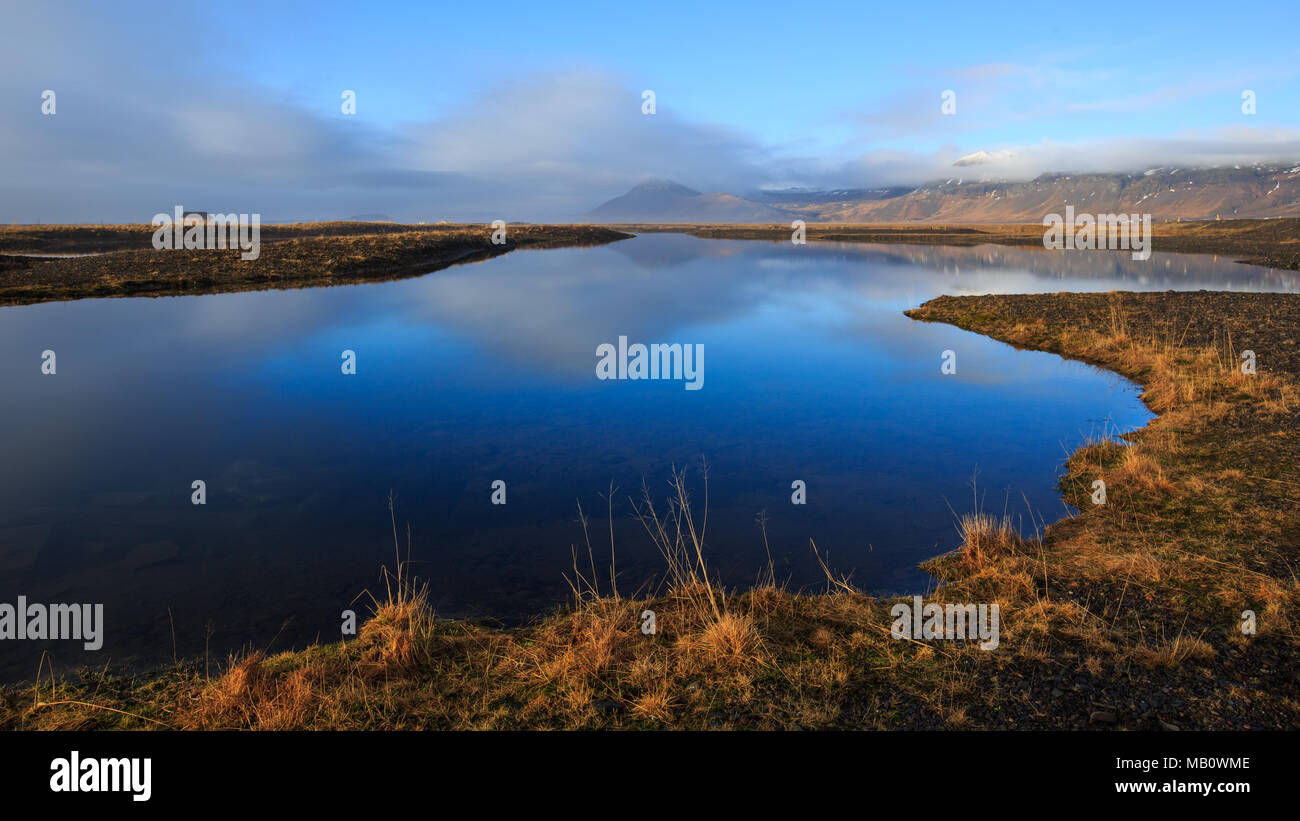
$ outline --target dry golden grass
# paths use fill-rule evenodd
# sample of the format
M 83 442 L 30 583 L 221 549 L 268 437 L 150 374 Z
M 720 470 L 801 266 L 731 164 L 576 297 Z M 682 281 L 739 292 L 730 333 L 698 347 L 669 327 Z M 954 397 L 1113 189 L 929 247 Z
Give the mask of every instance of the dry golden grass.
M 959 549 L 963 565 L 970 570 L 980 570 L 1002 558 L 1024 550 L 1025 543 L 1011 518 L 1007 516 L 998 517 L 984 512 L 974 512 L 961 515 L 958 521 L 958 529 L 961 541 Z
M 1201 639 L 1180 634 L 1172 640 L 1152 646 L 1140 645 L 1132 650 L 1132 657 L 1140 663 L 1155 667 L 1177 667 L 1189 660 L 1204 660 L 1212 658 L 1214 654 L 1213 648 Z
M 1174 485 L 1168 480 L 1156 459 L 1136 446 L 1131 446 L 1123 449 L 1122 456 L 1116 473 L 1125 483 L 1149 492 L 1166 492 L 1173 489 Z
M 746 614 L 726 613 L 709 622 L 694 641 L 694 647 L 704 651 L 710 664 L 728 667 L 741 667 L 754 663 L 761 653 L 761 641 L 752 618 Z

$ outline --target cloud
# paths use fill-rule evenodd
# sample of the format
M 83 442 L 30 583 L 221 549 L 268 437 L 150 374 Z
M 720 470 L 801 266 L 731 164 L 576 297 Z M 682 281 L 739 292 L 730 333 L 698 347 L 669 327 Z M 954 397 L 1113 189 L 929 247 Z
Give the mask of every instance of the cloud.
M 1115 99 L 1055 93 L 1100 85 L 1098 72 L 996 62 L 916 79 L 918 91 L 893 93 L 863 116 L 863 139 L 854 147 L 842 145 L 834 155 L 811 156 L 728 125 L 692 121 L 661 99 L 656 115 L 641 114 L 641 89 L 598 67 L 531 75 L 477 94 L 432 120 L 391 126 L 340 113 L 337 100 L 311 101 L 245 75 L 219 44 L 140 15 L 50 4 L 16 8 L 0 35 L 0 176 L 7 182 L 0 198 L 0 221 L 141 222 L 178 204 L 197 210 L 261 213 L 265 221 L 343 218 L 377 212 L 408 221 L 571 220 L 646 178 L 671 178 L 698 190 L 743 193 L 760 187 L 801 186 L 830 188 L 912 185 L 949 177 L 960 157 L 983 152 L 991 159 L 965 172 L 1000 178 L 1028 178 L 1046 171 L 1141 170 L 1141 166 L 1231 164 L 1300 157 L 1300 133 L 1292 129 L 1229 128 L 1167 136 L 985 144 L 978 130 L 990 120 L 1042 116 L 1034 100 L 1072 100 L 1047 106 L 1122 110 L 1203 91 L 1192 84 Z M 958 118 L 940 116 L 938 91 L 950 86 L 958 90 Z M 41 115 L 39 94 L 48 87 L 58 93 L 57 115 Z
M 1046 140 L 1033 144 L 994 147 L 990 150 L 977 152 L 988 159 L 964 172 L 969 180 L 973 172 L 981 178 L 1026 180 L 1047 172 L 1071 173 L 1134 172 L 1158 166 L 1206 167 L 1278 162 L 1295 162 L 1300 156 L 1300 129 L 1265 129 L 1243 126 L 1231 126 L 1203 131 L 1190 131 L 1171 137 L 1125 137 L 1092 139 L 1064 142 Z M 933 176 L 954 177 L 952 169 L 943 170 L 936 168 Z
M 422 168 L 508 180 L 533 196 L 566 208 L 575 215 L 649 177 L 672 177 L 704 190 L 747 188 L 772 163 L 772 153 L 752 137 L 729 127 L 686 121 L 661 105 L 654 115 L 641 113 L 642 93 L 601 72 L 590 70 L 551 74 L 531 78 L 491 91 L 436 122 L 407 127 L 406 137 L 417 146 L 415 161 Z
M 254 82 L 197 40 L 181 45 L 175 33 L 140 21 L 109 19 L 111 14 L 30 7 L 19 11 L 0 37 L 0 104 L 9 114 L 0 125 L 0 171 L 7 183 L 0 201 L 0 221 L 142 221 L 179 203 L 200 210 L 259 212 L 266 221 L 335 218 L 373 211 L 406 220 L 571 219 L 650 176 L 685 179 L 704 189 L 743 189 L 762 177 L 771 153 L 757 140 L 731 127 L 687 122 L 662 105 L 654 115 L 641 114 L 641 92 L 594 68 L 535 76 L 487 91 L 435 120 L 382 128 L 333 108 L 312 109 L 285 91 Z M 48 87 L 58 94 L 55 116 L 40 114 L 40 92 Z

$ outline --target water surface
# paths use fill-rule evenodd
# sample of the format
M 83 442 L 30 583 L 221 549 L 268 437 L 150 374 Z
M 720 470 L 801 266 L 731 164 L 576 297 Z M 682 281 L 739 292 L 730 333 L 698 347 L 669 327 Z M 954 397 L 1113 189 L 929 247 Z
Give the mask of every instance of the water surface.
M 613 526 L 620 581 L 625 593 L 654 578 L 662 566 L 627 503 L 645 481 L 662 503 L 670 470 L 709 460 L 709 554 L 729 584 L 747 585 L 767 560 L 755 517 L 764 510 L 778 576 L 796 587 L 821 583 L 809 539 L 861 588 L 879 592 L 923 591 L 930 583 L 916 563 L 954 547 L 953 513 L 972 508 L 972 476 L 987 508 L 1050 522 L 1068 513 L 1055 488 L 1065 454 L 1089 433 L 1132 429 L 1149 419 L 1134 387 L 1117 377 L 1052 355 L 1020 351 L 953 327 L 910 321 L 901 311 L 939 294 L 1078 290 L 1297 289 L 1296 275 L 1197 256 L 1157 254 L 1144 263 L 1120 253 L 702 240 L 679 235 L 648 235 L 598 248 L 519 252 L 394 283 L 187 297 L 88 300 L 0 309 L 0 601 L 103 602 L 108 626 L 103 652 L 82 655 L 72 643 L 0 643 L 0 677 L 31 678 L 45 649 L 61 672 L 82 663 L 153 665 L 180 656 L 221 655 L 246 643 L 280 649 L 338 637 L 341 614 L 393 558 L 387 494 L 395 493 L 403 546 L 408 523 L 416 568 L 442 615 L 521 619 L 563 601 L 573 544 L 586 553 L 576 505 L 588 512 L 598 559 L 610 551 L 604 494 L 615 485 Z M 687 391 L 681 381 L 598 381 L 595 348 L 622 335 L 633 341 L 704 345 L 704 389 Z M 207 482 L 207 505 L 190 504 L 195 479 Z M 40 373 L 41 353 L 56 351 L 57 374 Z M 357 352 L 356 375 L 340 372 L 344 349 Z M 506 505 L 490 504 L 493 481 L 506 482 Z M 806 482 L 807 505 L 791 504 L 793 481 Z M 940 373 L 943 351 L 956 352 L 957 374 Z

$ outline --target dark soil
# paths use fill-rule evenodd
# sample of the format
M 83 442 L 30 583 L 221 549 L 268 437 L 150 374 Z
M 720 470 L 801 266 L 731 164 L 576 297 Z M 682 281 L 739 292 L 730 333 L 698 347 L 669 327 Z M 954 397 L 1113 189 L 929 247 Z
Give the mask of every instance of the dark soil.
M 307 226 L 265 227 L 258 260 L 243 260 L 239 250 L 154 250 L 148 227 L 124 226 L 105 228 L 14 228 L 0 230 L 0 247 L 12 249 L 0 258 L 0 306 L 94 297 L 156 296 L 302 287 L 387 280 L 430 272 L 456 263 L 486 258 L 516 249 L 596 245 L 628 238 L 630 234 L 592 226 L 508 226 L 505 244 L 492 244 L 490 226 L 406 226 L 359 223 L 331 223 Z M 20 252 L 96 254 L 62 258 L 25 257 Z

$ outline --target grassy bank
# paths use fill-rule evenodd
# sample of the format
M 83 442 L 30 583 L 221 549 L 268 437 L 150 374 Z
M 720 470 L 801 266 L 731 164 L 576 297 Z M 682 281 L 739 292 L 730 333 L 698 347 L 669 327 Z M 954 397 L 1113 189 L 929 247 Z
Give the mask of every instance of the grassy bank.
M 789 225 L 513 225 L 508 228 L 506 245 L 492 245 L 490 227 L 479 225 L 409 225 L 382 223 L 335 222 L 262 226 L 260 258 L 242 261 L 238 251 L 155 251 L 151 244 L 153 229 L 146 225 L 90 226 L 0 226 L 0 306 L 94 297 L 156 296 L 302 287 L 389 280 L 428 272 L 457 263 L 482 259 L 514 249 L 598 245 L 629 237 L 627 231 L 652 232 L 675 231 L 702 237 L 789 241 Z M 1275 219 L 1153 224 L 1154 250 L 1227 255 L 1239 261 L 1281 269 L 1300 270 L 1300 219 Z M 807 238 L 816 241 L 960 245 L 999 244 L 1041 248 L 1043 228 L 1036 224 L 948 225 L 914 223 L 895 225 L 809 224 Z M 87 256 L 52 258 L 53 254 L 91 254 Z
M 1300 219 L 1285 219 L 1182 222 L 1160 222 L 1152 224 L 1153 250 L 1226 255 L 1238 261 L 1281 269 L 1300 270 Z M 1034 223 L 990 224 L 941 224 L 919 223 L 889 224 L 812 224 L 806 227 L 806 239 L 820 241 L 951 245 L 966 246 L 997 244 L 1041 248 L 1045 228 Z M 791 239 L 790 225 L 725 224 L 643 225 L 612 226 L 640 232 L 677 231 L 705 238 L 724 239 L 753 239 L 785 242 Z
M 460 262 L 482 259 L 516 249 L 596 245 L 624 239 L 630 234 L 598 227 L 572 225 L 508 226 L 505 244 L 493 245 L 491 227 L 471 225 L 420 226 L 365 223 L 320 223 L 263 227 L 261 253 L 257 260 L 241 260 L 239 250 L 184 251 L 152 249 L 150 226 L 0 226 L 0 306 L 94 297 L 157 296 L 301 287 L 388 280 L 432 271 Z M 91 256 L 52 258 L 27 254 L 95 254 Z
M 201 663 L 140 677 L 93 672 L 0 690 L 0 726 L 12 729 L 113 728 L 409 729 L 414 728 L 991 728 L 1251 729 L 1300 727 L 1297 608 L 1300 603 L 1300 296 L 1191 293 L 942 297 L 908 313 L 917 320 L 947 322 L 1024 347 L 1053 351 L 1115 370 L 1145 385 L 1144 399 L 1159 417 L 1123 444 L 1101 438 L 1069 456 L 1061 490 L 1081 512 L 1027 541 L 999 517 L 971 510 L 958 523 L 960 549 L 925 565 L 942 583 L 926 601 L 1001 605 L 1001 646 L 989 652 L 964 642 L 896 640 L 890 636 L 890 601 L 863 596 L 828 573 L 825 591 L 791 592 L 769 584 L 741 593 L 721 589 L 710 569 L 703 534 L 704 477 L 690 472 L 639 500 L 647 535 L 664 554 L 665 582 L 651 594 L 620 595 L 611 588 L 610 546 L 580 545 L 574 556 L 572 605 L 510 630 L 436 618 L 401 562 L 357 638 L 280 655 L 245 654 L 208 676 Z M 1241 373 L 1239 353 L 1248 347 L 1257 354 L 1258 374 Z M 1257 633 L 1241 633 L 1241 613 L 1257 614 Z M 1108 487 L 1104 506 L 1089 501 L 1098 478 Z M 645 610 L 655 611 L 656 632 L 642 632 Z

